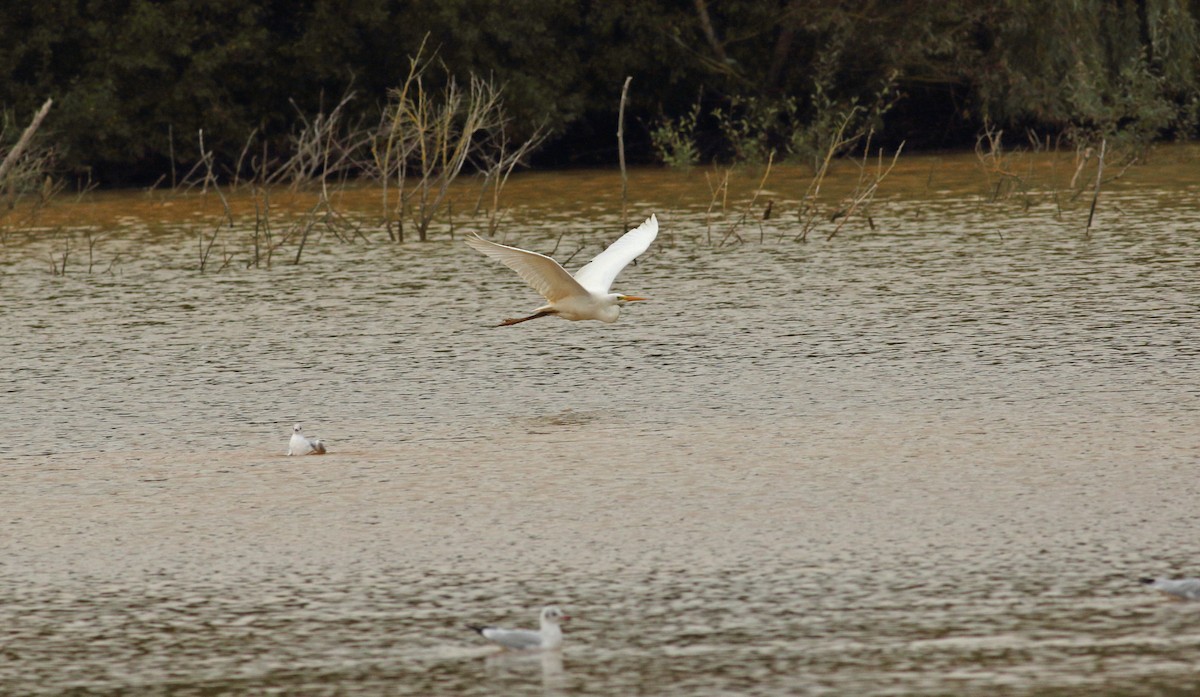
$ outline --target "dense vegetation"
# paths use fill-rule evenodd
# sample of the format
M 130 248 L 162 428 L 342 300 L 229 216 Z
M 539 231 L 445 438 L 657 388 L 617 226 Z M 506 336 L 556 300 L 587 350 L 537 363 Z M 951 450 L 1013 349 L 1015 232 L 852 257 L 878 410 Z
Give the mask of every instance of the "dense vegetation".
M 520 139 L 542 125 L 552 134 L 535 158 L 547 165 L 611 163 L 621 84 L 632 75 L 627 126 L 630 159 L 676 163 L 763 158 L 769 152 L 805 159 L 823 151 L 837 127 L 874 128 L 880 139 L 916 147 L 969 147 L 985 128 L 1082 144 L 1100 137 L 1141 143 L 1160 138 L 1194 138 L 1200 116 L 1200 0 L 1071 0 L 945 0 L 628 0 L 621 2 L 535 0 L 42 0 L 8 5 L 0 25 L 0 102 L 4 111 L 3 151 L 48 96 L 56 103 L 38 138 L 54 151 L 57 171 L 89 174 L 107 184 L 153 181 L 173 165 L 200 160 L 198 132 L 223 163 L 239 162 L 239 153 L 271 153 L 287 149 L 298 123 L 329 111 L 347 95 L 342 122 L 372 128 L 386 110 L 390 91 L 401 85 L 424 38 L 445 70 L 427 72 L 428 79 L 490 77 L 503 87 L 504 108 Z

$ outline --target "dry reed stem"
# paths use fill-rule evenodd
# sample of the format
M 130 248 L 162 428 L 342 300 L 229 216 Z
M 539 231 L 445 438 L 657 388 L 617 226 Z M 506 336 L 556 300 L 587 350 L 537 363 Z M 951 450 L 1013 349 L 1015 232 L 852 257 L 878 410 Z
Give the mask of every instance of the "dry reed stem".
M 416 55 L 409 58 L 409 72 L 401 87 L 392 90 L 379 127 L 369 146 L 373 158 L 369 172 L 382 182 L 381 202 L 386 230 L 391 241 L 404 242 L 404 218 L 410 215 L 420 240 L 426 241 L 432 220 L 449 202 L 449 189 L 468 162 L 484 174 L 475 209 L 478 213 L 488 186 L 492 186 L 492 203 L 488 224 L 489 233 L 495 233 L 501 219 L 499 196 L 510 174 L 547 135 L 542 128 L 536 129 L 531 137 L 514 150 L 510 149 L 500 88 L 491 80 L 472 75 L 464 88 L 452 75 L 447 75 L 445 86 L 436 93 L 426 89 L 424 74 L 434 58 L 425 56 L 426 37 Z
M 479 155 L 484 164 L 485 175 L 476 204 L 475 213 L 478 214 L 480 203 L 490 180 L 492 184 L 492 205 L 488 214 L 488 234 L 494 235 L 503 216 L 500 210 L 500 194 L 516 166 L 522 163 L 529 153 L 543 142 L 548 135 L 542 126 L 537 128 L 532 135 L 513 152 L 508 152 L 508 135 L 506 129 L 502 126 L 497 133 L 492 134 L 489 144 L 481 149 Z
M 1090 232 L 1092 228 L 1095 213 L 1101 188 L 1103 176 L 1104 161 L 1106 152 L 1106 139 L 1102 139 L 1101 147 L 1099 152 L 1096 176 L 1096 182 L 1086 227 L 1085 228 L 1085 237 L 1090 238 Z
M 619 161 L 622 181 L 621 201 L 622 205 L 622 234 L 629 229 L 627 207 L 627 197 L 628 183 L 624 145 L 624 116 L 628 90 L 633 76 L 627 76 L 623 85 L 619 107 L 618 125 L 617 132 Z
M 857 112 L 859 107 L 854 107 L 847 114 L 835 132 L 819 167 L 800 202 L 797 213 L 798 219 L 801 224 L 801 232 L 795 237 L 797 241 L 806 242 L 809 234 L 816 224 L 819 211 L 815 204 L 820 195 L 821 186 L 828 172 L 830 165 L 835 154 L 859 139 L 861 134 L 849 138 L 845 138 L 845 130 Z
M 52 275 L 59 276 L 65 276 L 67 264 L 71 249 L 71 237 L 60 228 L 57 231 L 63 242 L 63 247 L 60 259 L 56 259 L 53 252 L 49 252 L 50 259 L 52 270 Z
M 711 214 L 718 198 L 722 197 L 722 210 L 724 210 L 727 202 L 728 188 L 729 178 L 732 171 L 732 167 L 726 167 L 721 182 L 715 187 L 713 187 L 712 180 L 707 172 L 705 174 L 706 182 L 709 186 L 711 194 L 710 202 L 706 211 L 706 244 L 712 246 L 711 225 Z
M 883 167 L 883 151 L 881 147 L 878 151 L 878 160 L 876 173 L 869 185 L 864 189 L 860 190 L 856 188 L 856 192 L 852 197 L 851 201 L 834 230 L 830 232 L 826 239 L 828 241 L 838 234 L 844 225 L 859 208 L 865 209 L 873 199 L 879 185 L 890 173 L 896 165 L 905 143 L 903 141 L 893 155 L 891 162 L 885 171 Z M 873 221 L 867 216 L 868 224 L 873 228 Z M 864 173 L 867 154 L 864 149 Z M 863 180 L 860 173 L 860 187 Z M 868 148 L 870 139 L 868 136 Z
M 415 55 L 409 58 L 409 69 L 401 88 L 391 90 L 389 105 L 384 109 L 379 131 L 386 134 L 381 149 L 379 136 L 375 137 L 370 144 L 376 175 L 381 180 L 382 188 L 381 194 L 382 214 L 389 239 L 394 242 L 404 242 L 404 237 L 402 209 L 406 201 L 405 194 L 406 163 L 416 146 L 415 140 L 408 134 L 408 123 L 405 117 L 411 101 L 410 92 L 433 58 L 423 59 L 429 36 L 426 32 Z M 394 175 L 399 196 L 394 210 L 389 202 L 389 186 Z M 393 232 L 393 222 L 399 223 Z
M 301 127 L 290 139 L 293 152 L 289 158 L 268 175 L 264 166 L 259 178 L 266 185 L 288 181 L 290 189 L 295 190 L 317 181 L 327 193 L 329 178 L 335 177 L 342 181 L 361 164 L 354 158 L 368 145 L 370 138 L 360 127 L 345 124 L 345 114 L 348 106 L 355 96 L 355 92 L 347 91 L 327 115 L 322 108 L 311 119 L 302 112 L 294 100 L 289 100 L 299 116 Z M 239 160 L 239 166 L 249 145 L 249 141 Z
M 87 242 L 88 250 L 88 263 L 87 272 L 89 275 L 92 273 L 94 264 L 94 250 L 95 246 L 103 236 L 103 233 L 93 236 L 90 231 L 84 231 L 85 238 Z
M 743 209 L 739 218 L 730 227 L 722 239 L 718 246 L 723 246 L 730 236 L 735 237 L 739 243 L 744 243 L 740 235 L 737 234 L 737 230 L 747 219 L 751 210 L 762 192 L 772 168 L 775 153 L 773 149 L 769 155 L 768 161 L 763 175 L 750 200 Z M 761 226 L 760 228 L 760 238 L 761 236 Z
M 235 190 L 239 186 L 240 178 L 240 174 L 243 170 L 243 166 L 245 158 L 259 129 L 256 126 L 251 132 L 247 139 L 245 144 L 236 161 L 232 171 L 232 186 Z

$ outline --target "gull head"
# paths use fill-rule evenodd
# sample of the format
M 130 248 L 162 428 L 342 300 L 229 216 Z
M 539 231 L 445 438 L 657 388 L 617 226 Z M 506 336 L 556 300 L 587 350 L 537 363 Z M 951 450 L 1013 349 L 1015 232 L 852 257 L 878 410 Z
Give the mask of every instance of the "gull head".
M 301 432 L 302 428 L 301 424 L 300 423 L 296 423 L 293 427 L 293 432 L 297 434 Z
M 540 615 L 541 623 L 546 624 L 557 625 L 561 621 L 571 620 L 570 616 L 566 615 L 558 606 L 548 606 L 543 608 Z

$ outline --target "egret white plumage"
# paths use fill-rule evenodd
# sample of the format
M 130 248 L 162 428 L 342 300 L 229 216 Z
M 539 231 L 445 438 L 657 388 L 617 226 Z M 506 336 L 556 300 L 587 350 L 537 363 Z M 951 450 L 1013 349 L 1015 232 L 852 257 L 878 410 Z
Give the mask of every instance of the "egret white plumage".
M 572 619 L 556 606 L 546 606 L 540 612 L 540 630 L 508 629 L 477 625 L 466 625 L 487 639 L 506 648 L 519 650 L 538 649 L 556 649 L 561 646 L 563 638 L 560 622 Z
M 287 455 L 326 454 L 325 442 L 320 439 L 312 439 L 301 434 L 302 428 L 301 424 L 297 423 L 293 427 L 293 432 L 289 442 L 289 446 Z
M 546 316 L 555 315 L 568 320 L 597 320 L 609 323 L 617 321 L 623 303 L 642 301 L 648 298 L 610 292 L 610 287 L 621 270 L 647 249 L 656 237 L 658 230 L 657 216 L 653 215 L 640 226 L 626 233 L 572 276 L 557 262 L 548 256 L 510 246 L 494 243 L 477 236 L 467 238 L 466 243 L 475 249 L 500 261 L 514 270 L 547 300 L 547 304 L 537 308 L 530 316 L 504 320 L 499 326 L 506 326 Z

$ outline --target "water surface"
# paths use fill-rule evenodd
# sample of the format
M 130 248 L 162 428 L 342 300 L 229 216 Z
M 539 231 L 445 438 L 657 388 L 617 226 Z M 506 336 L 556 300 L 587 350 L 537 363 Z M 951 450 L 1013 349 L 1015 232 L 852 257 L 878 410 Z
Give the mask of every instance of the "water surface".
M 736 188 L 725 212 L 710 213 L 705 173 L 635 172 L 631 218 L 658 212 L 664 234 L 616 288 L 654 299 L 629 307 L 616 325 L 545 320 L 499 329 L 490 325 L 540 304 L 517 277 L 439 230 L 431 243 L 386 244 L 366 203 L 351 204 L 370 241 L 315 237 L 300 263 L 247 269 L 245 226 L 218 241 L 239 261 L 199 274 L 197 245 L 219 216 L 168 209 L 192 204 L 140 194 L 107 195 L 46 211 L 33 232 L 9 230 L 0 267 L 0 415 L 8 440 L 0 459 L 0 692 L 26 694 L 638 694 L 671 695 L 776 694 L 1191 694 L 1199 687 L 1200 605 L 1164 602 L 1135 583 L 1139 575 L 1196 574 L 1200 450 L 1200 262 L 1194 166 L 1147 168 L 1105 190 L 1095 230 L 1083 235 L 1086 207 L 1045 196 L 991 202 L 970 161 L 917 158 L 872 209 L 873 228 L 854 220 L 832 240 L 795 241 L 803 171 L 778 173 L 768 186 L 780 214 L 725 235 L 748 196 Z M 581 263 L 620 231 L 619 178 L 612 172 L 529 174 L 512 188 L 506 240 Z M 497 657 L 464 623 L 533 624 L 539 606 L 554 602 L 573 614 L 562 654 Z M 330 443 L 327 457 L 284 457 L 293 421 Z M 63 276 L 51 274 L 51 261 L 71 234 L 77 246 Z M 85 232 L 100 236 L 88 274 Z M 456 236 L 481 225 L 463 214 Z

